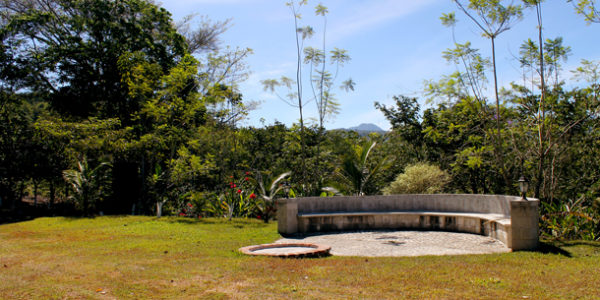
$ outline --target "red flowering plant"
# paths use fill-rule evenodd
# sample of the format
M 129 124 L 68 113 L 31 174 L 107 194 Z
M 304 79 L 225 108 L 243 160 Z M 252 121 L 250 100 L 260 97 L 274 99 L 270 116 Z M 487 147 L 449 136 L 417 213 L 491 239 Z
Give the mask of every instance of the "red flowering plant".
M 255 200 L 257 197 L 254 191 L 255 183 L 251 172 L 245 172 L 238 176 L 229 176 L 228 179 L 221 192 L 208 207 L 208 211 L 209 211 L 216 216 L 221 216 L 229 219 L 230 220 L 234 217 L 249 217 L 252 213 Z
M 201 217 L 202 211 L 205 204 L 204 200 L 206 195 L 202 193 L 198 192 L 190 192 L 183 195 L 178 200 L 178 211 L 177 215 L 181 217 L 189 217 L 196 218 Z
M 195 217 L 194 206 L 191 202 L 187 202 L 180 210 L 178 216 L 183 217 Z

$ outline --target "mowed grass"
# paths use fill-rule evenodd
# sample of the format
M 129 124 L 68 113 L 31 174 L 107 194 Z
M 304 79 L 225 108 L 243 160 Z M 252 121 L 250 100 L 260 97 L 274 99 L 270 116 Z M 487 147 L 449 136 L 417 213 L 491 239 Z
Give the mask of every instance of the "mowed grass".
M 241 220 L 161 218 L 127 216 L 123 217 L 74 218 L 41 218 L 28 222 L 0 225 L 0 299 L 280 299 L 292 298 L 343 299 L 353 298 L 382 299 L 528 299 L 600 299 L 600 243 L 575 242 L 563 244 L 546 245 L 539 252 L 521 252 L 487 255 L 409 257 L 391 258 L 335 257 L 312 259 L 286 259 L 244 256 L 236 251 L 243 246 L 272 242 L 279 237 L 274 223 L 265 224 L 258 220 Z

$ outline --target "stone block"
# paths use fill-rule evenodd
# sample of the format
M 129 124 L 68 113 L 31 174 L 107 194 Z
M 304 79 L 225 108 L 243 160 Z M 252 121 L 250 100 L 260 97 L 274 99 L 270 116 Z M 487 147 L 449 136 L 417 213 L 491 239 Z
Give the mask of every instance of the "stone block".
M 515 239 L 513 238 L 511 242 L 511 246 L 509 246 L 512 250 L 516 251 L 521 250 L 532 250 L 537 248 L 539 244 L 539 243 L 538 239 Z
M 298 232 L 298 206 L 297 199 L 278 199 L 277 204 L 278 231 L 278 232 L 283 235 L 293 234 Z

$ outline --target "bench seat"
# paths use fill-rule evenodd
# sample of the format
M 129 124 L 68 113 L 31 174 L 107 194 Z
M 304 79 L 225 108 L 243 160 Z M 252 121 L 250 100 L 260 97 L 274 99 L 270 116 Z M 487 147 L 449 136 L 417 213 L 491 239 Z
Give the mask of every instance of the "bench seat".
M 539 199 L 525 199 L 516 196 L 455 194 L 411 195 L 348 196 L 330 197 L 309 197 L 277 200 L 278 232 L 284 235 L 313 232 L 336 231 L 397 230 L 435 230 L 471 233 L 485 235 L 500 240 L 513 250 L 521 250 L 534 249 L 538 244 L 538 231 Z
M 466 232 L 484 235 L 500 240 L 506 244 L 511 221 L 509 217 L 501 214 L 460 212 L 414 211 L 364 211 L 362 212 L 333 212 L 301 213 L 297 215 L 299 233 L 314 232 L 355 230 L 388 229 L 442 230 L 447 231 Z
M 374 211 L 372 212 L 333 212 L 311 213 L 298 213 L 298 218 L 325 217 L 348 216 L 387 215 L 409 215 L 455 217 L 464 217 L 484 219 L 488 221 L 493 221 L 505 225 L 510 225 L 510 217 L 501 214 L 481 213 L 450 212 L 422 211 Z

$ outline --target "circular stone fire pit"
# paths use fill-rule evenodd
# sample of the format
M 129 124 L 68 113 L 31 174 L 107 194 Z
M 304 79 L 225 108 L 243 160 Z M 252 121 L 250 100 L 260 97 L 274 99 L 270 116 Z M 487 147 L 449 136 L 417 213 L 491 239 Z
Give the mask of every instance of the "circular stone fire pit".
M 271 244 L 266 244 L 249 246 L 238 249 L 243 253 L 249 255 L 283 257 L 295 258 L 298 257 L 316 257 L 328 255 L 331 248 L 330 246 L 306 243 L 275 243 Z

